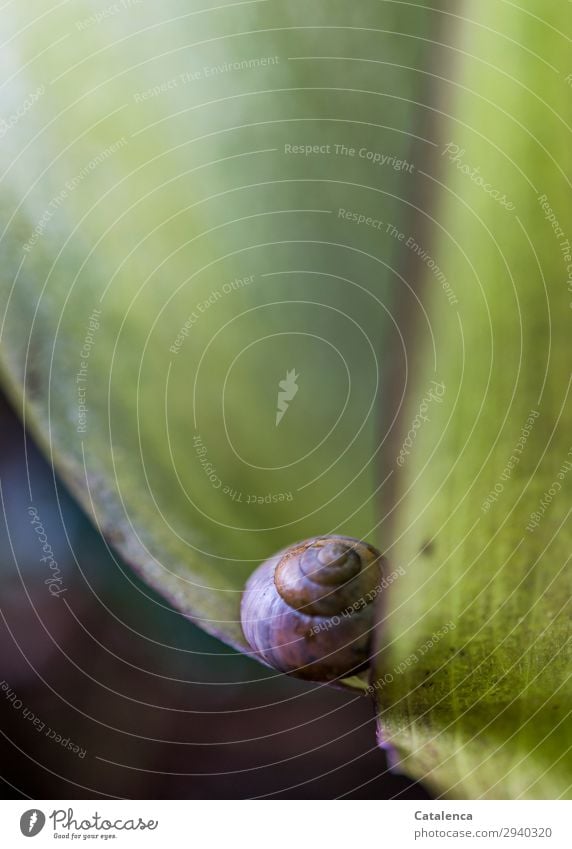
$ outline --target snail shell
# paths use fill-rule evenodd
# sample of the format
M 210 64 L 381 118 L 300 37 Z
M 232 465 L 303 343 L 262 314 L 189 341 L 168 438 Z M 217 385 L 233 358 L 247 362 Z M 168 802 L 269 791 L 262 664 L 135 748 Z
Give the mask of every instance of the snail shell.
M 326 536 L 310 539 L 292 546 L 263 563 L 249 578 L 242 597 L 241 618 L 244 634 L 251 648 L 269 665 L 285 673 L 311 680 L 329 681 L 355 674 L 368 664 L 374 616 L 374 600 L 379 595 L 382 563 L 383 559 L 378 551 L 364 542 L 345 536 Z

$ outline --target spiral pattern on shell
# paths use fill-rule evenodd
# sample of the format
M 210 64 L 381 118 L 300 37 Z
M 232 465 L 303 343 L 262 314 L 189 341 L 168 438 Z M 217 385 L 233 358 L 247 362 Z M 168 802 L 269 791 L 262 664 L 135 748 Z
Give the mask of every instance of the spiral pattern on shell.
M 345 536 L 325 536 L 310 539 L 292 546 L 264 562 L 249 578 L 242 597 L 241 618 L 244 635 L 254 652 L 269 665 L 283 672 L 311 680 L 333 680 L 357 673 L 368 663 L 374 617 L 374 601 L 379 594 L 383 558 L 377 550 L 365 542 Z

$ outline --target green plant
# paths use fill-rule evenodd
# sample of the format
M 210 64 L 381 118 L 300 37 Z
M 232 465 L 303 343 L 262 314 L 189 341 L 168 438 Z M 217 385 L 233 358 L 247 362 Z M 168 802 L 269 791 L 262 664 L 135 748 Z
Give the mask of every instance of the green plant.
M 243 583 L 261 561 L 296 540 L 337 532 L 376 542 L 391 564 L 405 571 L 387 593 L 389 606 L 375 643 L 373 677 L 345 682 L 375 695 L 383 731 L 398 748 L 406 770 L 452 796 L 562 796 L 570 794 L 568 647 L 570 428 L 568 333 L 570 324 L 569 79 L 570 10 L 552 2 L 535 12 L 526 2 L 471 3 L 448 10 L 401 2 L 236 3 L 208 10 L 168 0 L 159 12 L 148 4 L 127 4 L 100 21 L 83 1 L 46 10 L 40 1 L 3 10 L 7 34 L 2 193 L 1 365 L 8 391 L 55 466 L 105 536 L 148 581 L 198 624 L 240 650 L 249 650 L 238 620 Z

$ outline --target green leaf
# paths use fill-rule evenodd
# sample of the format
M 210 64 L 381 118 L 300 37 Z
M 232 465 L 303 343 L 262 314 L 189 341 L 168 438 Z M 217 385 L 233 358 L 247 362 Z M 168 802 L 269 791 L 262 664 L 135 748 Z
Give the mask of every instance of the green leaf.
M 568 654 L 570 437 L 569 379 L 570 278 L 562 243 L 569 237 L 570 13 L 560 4 L 473 3 L 441 13 L 427 5 L 396 2 L 237 2 L 204 11 L 197 3 L 120 3 L 98 20 L 87 2 L 46 8 L 38 1 L 3 10 L 5 32 L 2 141 L 0 361 L 10 392 L 55 465 L 106 536 L 147 580 L 208 631 L 245 650 L 237 610 L 244 579 L 262 558 L 302 537 L 336 531 L 380 542 L 400 575 L 390 589 L 373 680 L 383 734 L 399 749 L 404 769 L 452 796 L 569 796 Z M 277 425 L 279 391 L 293 396 Z M 543 194 L 564 235 L 551 228 Z
M 238 618 L 239 598 L 246 577 L 263 558 L 301 538 L 335 531 L 372 540 L 378 523 L 379 455 L 377 412 L 393 361 L 383 351 L 403 353 L 393 305 L 406 285 L 393 264 L 398 244 L 383 231 L 388 222 L 401 226 L 417 177 L 411 151 L 432 146 L 414 131 L 417 66 L 426 44 L 417 37 L 435 18 L 391 4 L 237 2 L 206 10 L 201 2 L 121 3 L 96 16 L 90 3 L 61 4 L 48 11 L 40 1 L 4 11 L 7 35 L 2 200 L 1 362 L 11 393 L 53 463 L 106 536 L 146 580 L 209 631 L 245 650 Z M 279 391 L 292 394 L 292 380 L 299 388 L 277 425 Z
M 392 514 L 398 518 L 386 527 L 393 563 L 405 572 L 393 585 L 373 680 L 382 735 L 397 748 L 403 769 L 453 798 L 570 798 L 572 784 L 570 698 L 570 495 L 572 484 L 572 408 L 570 404 L 570 338 L 572 291 L 570 180 L 571 72 L 570 55 L 572 12 L 562 4 L 469 3 L 456 43 L 464 45 L 440 165 L 428 178 L 440 190 L 431 254 L 453 288 L 458 304 L 449 304 L 433 271 L 426 267 L 422 286 L 430 323 L 416 323 L 416 349 L 430 354 L 416 359 L 400 438 L 406 441 Z M 427 401 L 426 422 L 417 418 L 432 379 L 445 384 L 444 395 Z

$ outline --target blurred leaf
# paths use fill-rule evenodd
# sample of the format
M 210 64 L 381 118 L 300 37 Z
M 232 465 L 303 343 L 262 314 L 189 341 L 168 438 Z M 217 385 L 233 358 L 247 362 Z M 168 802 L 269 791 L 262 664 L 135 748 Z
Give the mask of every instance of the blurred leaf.
M 430 31 L 436 15 L 394 4 L 236 2 L 205 11 L 202 3 L 124 3 L 103 15 L 86 2 L 46 7 L 38 1 L 3 12 L 10 44 L 5 53 L 5 131 L 3 140 L 1 342 L 2 364 L 12 395 L 54 464 L 105 535 L 148 582 L 209 631 L 244 650 L 237 609 L 245 578 L 262 558 L 303 537 L 331 532 L 376 538 L 379 454 L 377 411 L 392 361 L 381 356 L 386 349 L 404 355 L 392 308 L 405 283 L 393 265 L 397 244 L 383 229 L 404 219 L 417 179 L 411 151 L 433 146 L 414 126 L 424 43 L 416 34 Z M 277 425 L 278 392 L 285 392 L 286 413 Z M 297 392 L 279 385 L 294 370 Z
M 398 482 L 399 497 L 393 505 L 392 558 L 406 573 L 394 584 L 373 680 L 383 736 L 397 747 L 405 771 L 430 782 L 434 791 L 458 798 L 570 798 L 572 724 L 570 720 L 570 497 L 572 473 L 570 382 L 571 260 L 572 216 L 570 205 L 570 44 L 572 11 L 561 4 L 471 3 L 457 41 L 465 45 L 447 142 L 458 145 L 443 155 L 438 180 L 440 205 L 431 253 L 454 290 L 458 305 L 448 304 L 433 271 L 426 270 L 422 286 L 432 325 L 415 328 L 419 350 L 436 350 L 436 360 L 419 358 L 411 370 L 408 410 L 402 421 L 402 441 L 414 423 L 432 380 L 445 383 L 444 398 L 428 401 L 427 422 L 417 422 Z M 489 191 L 498 190 L 515 209 L 503 205 Z M 476 167 L 489 190 L 475 178 Z
M 569 794 L 567 651 L 570 591 L 568 514 L 570 285 L 564 244 L 569 233 L 570 11 L 551 3 L 539 13 L 528 3 L 469 4 L 463 18 L 454 2 L 438 12 L 419 3 L 239 2 L 207 10 L 172 0 L 160 6 L 127 2 L 99 20 L 88 2 L 46 10 L 40 1 L 3 11 L 9 46 L 4 50 L 1 337 L 2 366 L 13 396 L 55 465 L 106 536 L 148 581 L 207 630 L 245 650 L 237 609 L 244 579 L 260 559 L 299 538 L 336 531 L 380 541 L 404 573 L 392 588 L 374 681 L 383 732 L 398 747 L 405 770 L 453 796 L 556 796 Z M 400 468 L 396 457 L 434 380 L 446 390 L 417 429 Z M 538 197 L 554 211 L 562 236 L 552 228 Z M 516 450 L 532 411 L 539 415 Z M 422 277 L 421 302 L 410 283 Z M 409 405 L 400 409 L 405 383 Z M 379 531 L 379 501 L 386 507 Z

